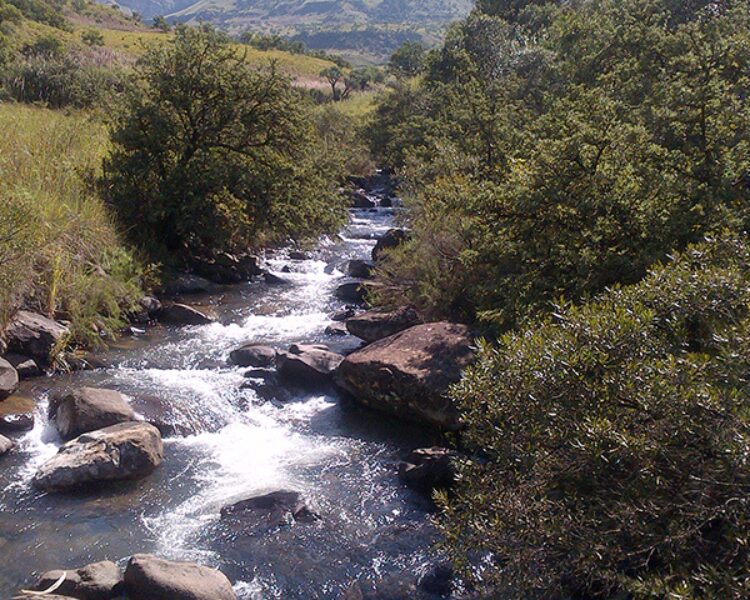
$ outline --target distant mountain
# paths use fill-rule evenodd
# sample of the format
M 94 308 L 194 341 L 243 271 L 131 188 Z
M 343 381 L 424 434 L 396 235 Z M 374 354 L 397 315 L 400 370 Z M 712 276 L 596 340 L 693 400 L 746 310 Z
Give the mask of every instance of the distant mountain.
M 399 45 L 407 40 L 418 40 L 430 46 L 439 41 L 449 23 L 465 16 L 474 4 L 472 0 L 117 0 L 118 4 L 139 13 L 146 19 L 162 14 L 172 22 L 209 22 L 233 34 L 248 30 L 279 34 L 304 41 L 308 47 L 342 53 L 357 62 L 376 62 L 384 59 Z

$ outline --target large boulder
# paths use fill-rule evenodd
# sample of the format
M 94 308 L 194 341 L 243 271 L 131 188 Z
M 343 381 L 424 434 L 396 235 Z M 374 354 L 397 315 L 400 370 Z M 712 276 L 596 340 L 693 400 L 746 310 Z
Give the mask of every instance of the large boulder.
M 390 229 L 378 239 L 375 246 L 372 251 L 372 259 L 375 261 L 379 260 L 382 256 L 384 251 L 389 250 L 396 247 L 402 243 L 408 238 L 408 234 L 402 229 L 394 229 Z
M 353 335 L 369 342 L 375 341 L 402 331 L 420 323 L 419 315 L 413 307 L 406 307 L 393 311 L 371 310 L 352 317 L 346 321 L 347 330 Z
M 307 523 L 314 521 L 319 518 L 308 506 L 300 494 L 295 491 L 282 490 L 252 497 L 221 508 L 221 521 L 236 531 L 243 531 L 248 532 L 257 528 L 290 525 L 296 522 Z
M 117 424 L 135 420 L 135 413 L 123 396 L 118 392 L 113 390 L 89 387 L 84 387 L 56 397 L 50 401 L 49 418 L 53 420 L 62 438 L 68 440 L 87 432 Z
M 47 491 L 66 491 L 93 483 L 143 478 L 153 472 L 163 459 L 163 447 L 160 433 L 153 425 L 143 422 L 131 422 L 119 424 L 84 434 L 62 446 L 57 454 L 41 466 L 33 478 L 33 485 L 39 489 Z
M 456 453 L 449 449 L 440 447 L 430 447 L 413 450 L 406 460 L 399 464 L 399 478 L 406 485 L 420 492 L 430 493 L 436 489 L 446 490 L 451 488 L 455 482 L 456 472 L 454 464 Z
M 39 365 L 46 366 L 51 363 L 53 350 L 60 347 L 69 335 L 69 329 L 57 322 L 40 315 L 26 311 L 19 311 L 15 315 L 6 329 L 6 335 L 8 342 L 8 350 L 12 352 L 33 358 Z
M 11 363 L 0 357 L 0 401 L 12 395 L 17 390 L 19 383 L 19 377 L 18 373 Z
M 231 364 L 243 367 L 270 367 L 275 363 L 277 351 L 271 347 L 259 344 L 248 344 L 238 349 L 234 350 L 230 353 L 229 360 Z
M 128 597 L 139 600 L 236 600 L 237 597 L 228 578 L 221 572 L 212 568 L 191 563 L 169 561 L 152 555 L 138 554 L 131 557 L 126 568 L 124 578 L 126 590 Z
M 0 434 L 0 456 L 4 455 L 12 449 L 16 445 L 13 441 L 6 437 Z
M 462 371 L 472 360 L 472 335 L 467 326 L 445 322 L 438 322 L 415 326 L 370 344 L 350 354 L 343 360 L 334 376 L 335 383 L 359 402 L 367 406 L 405 419 L 428 424 L 444 430 L 456 430 L 459 426 L 458 411 L 446 394 L 449 385 L 459 380 Z
M 284 380 L 304 388 L 314 389 L 330 383 L 332 375 L 342 361 L 344 357 L 321 346 L 293 345 L 288 353 L 280 354 L 278 360 L 278 369 L 280 377 Z
M 158 318 L 163 323 L 180 326 L 203 325 L 213 323 L 214 319 L 198 310 L 185 304 L 173 303 L 162 308 Z
M 58 582 L 63 574 L 66 574 L 62 584 L 55 588 L 55 593 L 81 600 L 108 600 L 119 597 L 124 593 L 124 583 L 121 571 L 116 564 L 110 561 L 102 561 L 87 565 L 79 569 L 71 570 L 53 570 L 43 574 L 33 589 L 40 591 L 47 590 Z

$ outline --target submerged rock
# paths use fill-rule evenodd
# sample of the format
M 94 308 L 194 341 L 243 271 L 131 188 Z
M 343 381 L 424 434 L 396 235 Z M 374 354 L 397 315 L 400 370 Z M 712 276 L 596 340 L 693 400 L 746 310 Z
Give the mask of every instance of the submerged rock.
M 13 441 L 6 437 L 0 434 L 0 456 L 4 455 L 12 449 L 16 445 Z
M 6 329 L 9 351 L 33 358 L 39 365 L 48 366 L 51 362 L 51 357 L 53 350 L 58 349 L 69 335 L 68 328 L 52 320 L 40 315 L 26 311 L 18 311 Z
M 456 473 L 454 465 L 456 454 L 450 449 L 439 447 L 415 449 L 406 460 L 399 465 L 399 478 L 408 486 L 420 492 L 429 493 L 436 489 L 450 489 L 455 482 Z
M 372 251 L 372 259 L 377 262 L 382 256 L 384 252 L 400 245 L 408 238 L 408 234 L 402 229 L 395 229 L 390 229 L 378 239 L 375 246 Z
M 212 568 L 192 563 L 170 561 L 146 554 L 138 554 L 131 557 L 126 568 L 124 578 L 126 592 L 128 597 L 139 600 L 236 600 L 236 595 L 229 580 L 222 572 Z
M 329 350 L 324 346 L 293 345 L 288 353 L 280 354 L 278 360 L 278 369 L 280 377 L 284 380 L 306 389 L 314 389 L 330 383 L 332 374 L 340 364 L 344 357 Z
M 0 401 L 14 394 L 18 388 L 19 382 L 19 377 L 18 373 L 11 363 L 0 357 Z
M 368 342 L 372 342 L 402 331 L 420 323 L 419 315 L 413 307 L 406 307 L 393 311 L 370 310 L 346 320 L 346 328 L 351 334 Z
M 62 438 L 68 440 L 78 436 L 84 433 L 121 423 L 135 420 L 135 413 L 123 396 L 115 390 L 87 387 L 83 387 L 52 399 L 50 403 L 49 418 L 53 420 Z
M 229 358 L 230 363 L 237 366 L 246 367 L 267 367 L 271 366 L 275 363 L 277 351 L 271 347 L 259 344 L 248 344 L 231 352 Z
M 42 591 L 48 589 L 56 583 L 64 572 L 65 578 L 60 586 L 55 589 L 55 593 L 81 600 L 109 600 L 121 596 L 124 591 L 124 583 L 122 573 L 115 563 L 107 560 L 87 565 L 79 569 L 71 570 L 55 570 L 44 573 L 34 587 L 34 590 Z M 47 594 L 42 598 L 49 598 Z
M 446 395 L 448 386 L 460 379 L 462 369 L 469 365 L 473 357 L 471 332 L 466 326 L 445 322 L 418 325 L 370 344 L 348 355 L 339 366 L 334 377 L 335 383 L 357 401 L 371 408 L 413 421 L 426 423 L 443 430 L 456 430 L 459 426 L 458 411 Z
M 262 527 L 271 527 L 283 525 L 290 525 L 296 522 L 308 523 L 320 519 L 306 504 L 299 492 L 285 490 L 281 490 L 246 499 L 221 508 L 221 520 L 234 529 L 247 530 Z
M 164 323 L 180 326 L 201 325 L 209 324 L 214 322 L 213 318 L 205 314 L 194 308 L 183 304 L 175 303 L 166 306 L 162 309 L 159 315 L 159 320 Z
M 32 480 L 33 486 L 46 491 L 67 491 L 89 484 L 117 480 L 142 478 L 150 474 L 163 461 L 163 447 L 160 433 L 153 425 L 143 422 L 122 423 L 84 434 L 62 446 L 57 454 L 41 466 Z

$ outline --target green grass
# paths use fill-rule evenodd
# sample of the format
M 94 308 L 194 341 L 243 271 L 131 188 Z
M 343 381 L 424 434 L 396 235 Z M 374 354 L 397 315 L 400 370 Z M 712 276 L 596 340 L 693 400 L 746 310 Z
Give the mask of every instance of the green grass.
M 356 120 L 356 122 L 361 122 L 372 114 L 375 108 L 375 102 L 377 95 L 376 91 L 356 92 L 348 98 L 336 104 L 336 108 L 343 114 Z
M 16 309 L 23 306 L 50 316 L 71 321 L 72 342 L 89 346 L 120 325 L 123 309 L 131 307 L 139 293 L 140 271 L 134 259 L 120 243 L 105 206 L 95 192 L 93 183 L 107 148 L 106 130 L 101 122 L 86 114 L 65 114 L 40 108 L 11 104 L 0 104 L 0 219 L 0 329 Z

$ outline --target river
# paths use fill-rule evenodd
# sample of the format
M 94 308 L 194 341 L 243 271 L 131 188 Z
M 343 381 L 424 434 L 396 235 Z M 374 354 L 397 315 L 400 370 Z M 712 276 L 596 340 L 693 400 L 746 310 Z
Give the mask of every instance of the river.
M 234 583 L 239 598 L 338 598 L 353 580 L 387 578 L 414 580 L 433 563 L 436 535 L 430 523 L 431 502 L 398 482 L 397 463 L 410 449 L 436 442 L 418 429 L 345 403 L 334 392 L 297 395 L 289 402 L 261 401 L 252 390 L 240 390 L 246 369 L 227 366 L 228 352 L 246 342 L 263 342 L 284 350 L 295 342 L 321 342 L 340 352 L 358 346 L 356 338 L 325 335 L 331 314 L 343 306 L 333 295 L 347 260 L 368 257 L 376 237 L 393 225 L 393 209 L 352 210 L 349 225 L 334 239 L 322 239 L 309 260 L 290 260 L 283 250 L 266 259 L 266 267 L 291 283 L 284 286 L 255 282 L 223 288 L 219 293 L 190 297 L 188 301 L 217 317 L 215 324 L 185 328 L 153 327 L 142 334 L 122 339 L 100 356 L 108 368 L 29 380 L 22 385 L 21 395 L 35 400 L 35 428 L 16 440 L 20 446 L 0 460 L 0 548 L 4 557 L 0 571 L 0 597 L 8 598 L 20 587 L 31 584 L 41 572 L 55 568 L 73 568 L 106 558 L 122 565 L 132 553 L 146 552 L 177 560 L 195 561 L 220 568 Z M 186 435 L 165 438 L 165 460 L 153 475 L 137 482 L 125 482 L 81 494 L 44 494 L 31 489 L 30 480 L 37 467 L 56 452 L 61 442 L 46 418 L 47 397 L 65 387 L 86 385 L 115 388 L 126 395 L 135 409 L 144 414 L 162 405 L 165 418 Z M 221 506 L 253 495 L 281 489 L 301 490 L 322 520 L 240 536 L 224 528 L 218 519 Z

